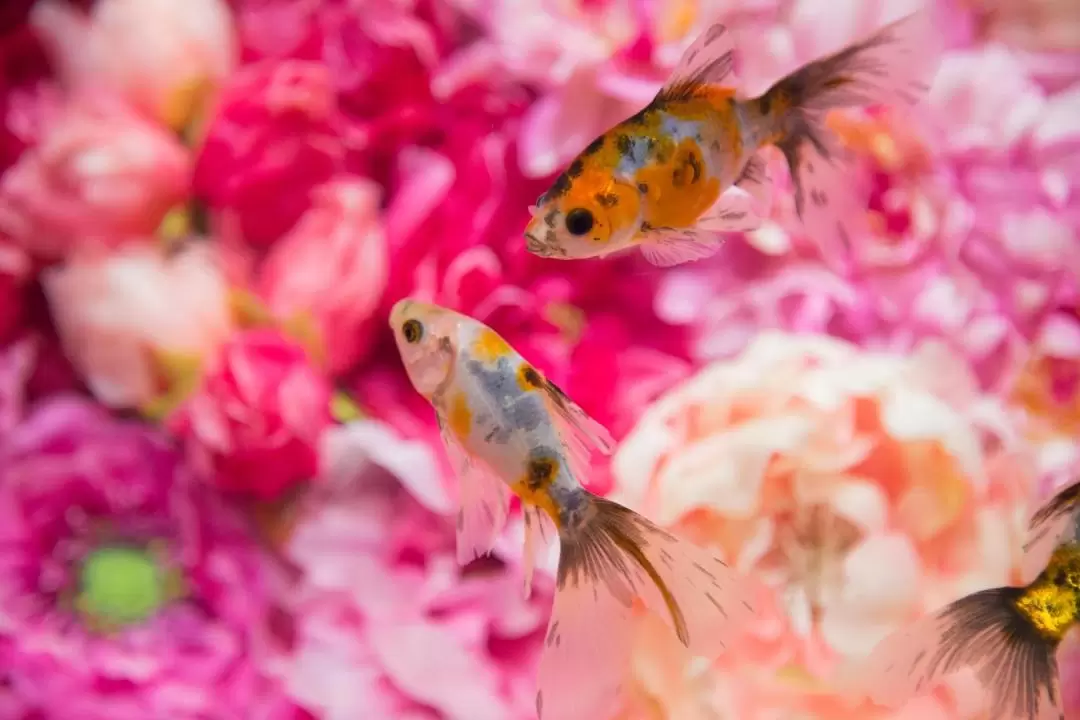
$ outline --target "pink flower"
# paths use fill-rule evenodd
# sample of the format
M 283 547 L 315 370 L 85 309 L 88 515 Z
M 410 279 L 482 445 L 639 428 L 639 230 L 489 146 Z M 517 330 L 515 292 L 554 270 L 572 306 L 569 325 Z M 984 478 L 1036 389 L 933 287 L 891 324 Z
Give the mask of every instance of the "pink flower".
M 58 93 L 50 81 L 50 71 L 47 53 L 25 20 L 33 3 L 29 0 L 17 0 L 3 5 L 0 15 L 0 27 L 5 29 L 0 41 L 0 175 L 4 174 L 18 159 L 25 149 L 37 142 L 46 119 L 58 98 Z
M 355 460 L 376 452 L 388 458 L 399 456 L 397 440 L 346 426 L 330 431 L 324 459 L 324 484 L 334 494 L 304 517 L 289 546 L 289 556 L 304 571 L 305 583 L 293 586 L 285 601 L 294 623 L 294 641 L 288 653 L 279 657 L 277 674 L 284 679 L 293 697 L 321 718 L 381 717 L 385 718 L 421 717 L 433 712 L 444 718 L 486 720 L 533 719 L 534 672 L 550 599 L 550 586 L 541 581 L 532 600 L 523 599 L 520 574 L 507 572 L 496 559 L 462 571 L 453 557 L 453 530 L 436 522 L 397 486 L 393 476 L 377 465 Z M 426 466 L 405 463 L 393 469 L 400 475 L 426 471 Z M 386 445 L 378 450 L 369 443 L 376 438 Z
M 258 291 L 272 312 L 282 319 L 302 315 L 314 320 L 327 356 L 328 370 L 339 373 L 353 366 L 363 349 L 365 323 L 379 305 L 387 282 L 388 250 L 379 215 L 380 189 L 368 181 L 343 177 L 313 191 L 313 204 L 294 228 L 271 249 L 260 269 L 257 280 Z
M 190 162 L 182 145 L 164 129 L 144 120 L 116 97 L 94 94 L 75 97 L 49 128 L 39 144 L 25 154 L 0 182 L 0 229 L 25 246 L 32 254 L 48 259 L 62 258 L 74 252 L 90 252 L 146 237 L 155 230 L 167 211 L 186 197 Z
M 0 347 L 4 344 L 21 324 L 24 312 L 24 296 L 32 274 L 31 262 L 22 249 L 0 237 Z
M 144 113 L 177 130 L 184 129 L 200 110 L 210 93 L 233 69 L 235 51 L 232 25 L 228 7 L 223 0 L 154 0 L 102 0 L 94 4 L 89 18 L 60 0 L 47 0 L 35 6 L 32 16 L 33 25 L 48 43 L 64 81 L 73 88 L 103 88 L 116 92 Z
M 1067 637 L 1062 650 L 1059 654 L 1059 660 L 1061 668 L 1061 681 L 1063 708 L 1065 712 L 1065 717 L 1070 718 L 1080 713 L 1080 635 L 1073 633 Z
M 993 396 L 983 395 L 965 362 L 941 344 L 926 343 L 910 355 L 868 352 L 831 337 L 765 332 L 734 360 L 714 363 L 652 405 L 614 457 L 615 498 L 706 545 L 718 546 L 730 561 L 767 584 L 757 625 L 720 662 L 747 662 L 736 677 L 806 675 L 803 694 L 842 692 L 830 679 L 869 652 L 877 640 L 919 614 L 975 590 L 1016 581 L 1024 528 L 1038 493 L 1035 461 L 1021 437 L 1020 419 Z
M 239 69 L 222 89 L 219 108 L 209 126 L 194 172 L 194 194 L 215 210 L 224 211 L 234 217 L 244 241 L 260 248 L 273 243 L 298 221 L 311 202 L 310 192 L 342 170 L 344 157 L 341 120 L 329 70 L 320 63 L 293 61 L 268 61 Z
M 0 505 L 5 519 L 0 525 L 0 650 L 10 689 L 24 708 L 39 711 L 38 717 L 78 717 L 90 720 L 136 720 L 148 717 L 196 718 L 254 715 L 281 720 L 299 718 L 296 708 L 263 667 L 273 578 L 241 522 L 191 478 L 170 443 L 141 425 L 115 420 L 102 410 L 74 397 L 57 397 L 47 401 L 0 443 Z
M 177 388 L 168 385 L 183 378 L 168 377 L 163 368 L 168 364 L 187 363 L 193 373 L 201 361 L 212 356 L 232 331 L 228 290 L 215 250 L 198 237 L 170 256 L 154 245 L 133 245 L 102 258 L 74 259 L 67 264 L 45 271 L 42 282 L 65 350 L 97 398 L 110 407 L 145 409 L 148 403 Z
M 313 478 L 320 472 L 317 453 L 320 434 L 330 424 L 329 405 L 331 389 L 326 379 L 316 371 L 304 350 L 275 330 L 253 330 L 234 335 L 207 368 L 200 386 L 169 421 L 170 428 L 190 442 L 195 456 L 212 467 L 215 482 L 220 488 L 266 500 L 278 498 L 284 491 Z

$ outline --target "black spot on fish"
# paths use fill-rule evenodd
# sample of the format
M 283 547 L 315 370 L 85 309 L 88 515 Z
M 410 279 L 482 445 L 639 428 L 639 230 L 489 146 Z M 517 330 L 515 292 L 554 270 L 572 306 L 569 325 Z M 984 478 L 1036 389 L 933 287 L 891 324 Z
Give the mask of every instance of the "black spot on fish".
M 544 223 L 550 228 L 555 228 L 556 219 L 558 214 L 558 210 L 553 210 L 544 216 Z
M 572 164 L 567 168 L 566 173 L 571 179 L 581 175 L 584 169 L 583 161 L 579 158 L 570 163 Z
M 815 170 L 813 163 L 811 161 L 807 161 L 806 164 L 807 173 L 810 174 L 814 174 Z
M 543 385 L 543 380 L 538 371 L 534 368 L 530 366 L 526 366 L 522 371 L 522 378 L 526 384 L 537 389 Z
M 698 182 L 702 175 L 702 167 L 696 155 L 692 154 L 688 157 L 688 162 L 693 174 L 691 180 L 690 179 L 691 184 Z
M 554 620 L 549 630 L 545 643 L 549 647 L 558 643 L 560 639 L 559 630 L 559 622 Z
M 558 464 L 554 457 L 543 455 L 539 455 L 529 459 L 527 467 L 527 483 L 530 490 L 536 491 L 550 484 L 553 480 L 558 470 Z
M 643 183 L 638 183 L 637 187 L 639 191 L 643 194 L 648 194 L 649 187 L 646 183 L 642 182 Z
M 569 190 L 571 185 L 571 178 L 564 172 L 557 177 L 547 193 L 547 197 L 550 199 L 554 199 L 566 194 Z
M 647 113 L 651 108 L 651 103 L 646 106 L 633 115 L 626 119 L 623 124 L 628 125 L 640 125 L 645 123 Z
M 644 220 L 641 224 L 641 232 L 647 232 L 652 230 L 655 228 L 651 224 Z
M 817 189 L 812 189 L 810 192 L 810 198 L 816 207 L 824 207 L 828 202 L 828 197 L 824 191 Z
M 581 153 L 581 157 L 586 157 L 592 155 L 601 150 L 605 143 L 605 137 L 601 135 L 592 141 Z
M 613 207 L 618 204 L 618 196 L 612 193 L 597 193 L 595 197 L 597 201 L 602 207 L 609 208 Z
M 630 155 L 633 149 L 633 143 L 630 137 L 626 135 L 621 134 L 616 137 L 616 145 L 618 152 L 622 155 Z

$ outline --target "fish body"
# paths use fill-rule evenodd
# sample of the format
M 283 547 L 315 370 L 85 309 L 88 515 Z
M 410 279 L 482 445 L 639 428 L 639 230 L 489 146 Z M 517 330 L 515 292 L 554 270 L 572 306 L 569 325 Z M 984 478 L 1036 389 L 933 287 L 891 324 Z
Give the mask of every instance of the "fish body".
M 511 494 L 520 498 L 526 523 L 525 584 L 531 587 L 533 548 L 544 526 L 553 526 L 561 544 L 554 605 L 542 659 L 536 703 L 538 716 L 555 720 L 594 719 L 616 708 L 622 692 L 620 682 L 632 639 L 632 620 L 638 602 L 662 615 L 682 642 L 698 654 L 717 654 L 727 637 L 752 613 L 745 582 L 719 559 L 657 527 L 641 515 L 589 492 L 582 484 L 592 452 L 611 453 L 614 445 L 611 435 L 490 328 L 473 319 L 447 309 L 406 299 L 394 306 L 390 320 L 401 356 L 413 385 L 434 407 L 448 455 L 460 479 L 461 502 L 457 520 L 458 560 L 463 564 L 490 552 L 507 519 Z
M 965 597 L 887 637 L 874 649 L 864 666 L 863 688 L 875 702 L 896 708 L 913 695 L 931 690 L 939 682 L 961 669 L 972 669 L 989 696 L 990 720 L 1064 720 L 1056 653 L 1065 635 L 1080 623 L 1080 482 L 1060 492 L 1033 516 L 1029 527 L 1030 537 L 1025 546 L 1024 577 L 1037 562 L 1042 568 L 1026 586 L 988 589 Z
M 771 204 L 771 184 L 761 150 L 770 145 L 778 147 L 787 160 L 795 186 L 797 211 L 811 233 L 846 243 L 861 216 L 831 132 L 824 125 L 829 109 L 895 102 L 916 103 L 927 88 L 926 81 L 936 66 L 937 53 L 928 43 L 934 37 L 925 11 L 892 23 L 866 39 L 793 72 L 756 99 L 738 97 L 733 70 L 734 49 L 727 28 L 719 24 L 710 28 L 687 49 L 669 80 L 645 108 L 601 135 L 582 151 L 537 202 L 525 233 L 528 251 L 544 257 L 572 259 L 604 256 L 636 246 L 652 264 L 668 266 L 712 255 L 722 242 L 717 233 L 752 230 L 760 225 Z

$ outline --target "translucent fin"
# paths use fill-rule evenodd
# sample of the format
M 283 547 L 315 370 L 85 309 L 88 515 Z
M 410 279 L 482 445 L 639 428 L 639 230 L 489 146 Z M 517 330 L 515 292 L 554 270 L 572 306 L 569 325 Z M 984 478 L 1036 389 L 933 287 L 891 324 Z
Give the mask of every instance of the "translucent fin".
M 563 441 L 566 445 L 572 472 L 579 479 L 586 478 L 592 452 L 596 451 L 608 456 L 614 451 L 615 441 L 608 429 L 590 416 L 567 396 L 559 387 L 546 378 L 542 378 L 542 388 L 548 400 L 548 404 Z
M 877 703 L 894 708 L 899 707 L 914 695 L 927 692 L 951 674 L 964 669 L 972 669 L 988 694 L 991 720 L 1062 720 L 1055 644 L 1045 639 L 1013 604 L 1022 591 L 1018 588 L 997 588 L 970 595 L 886 638 L 877 646 L 863 666 L 863 689 Z
M 538 508 L 531 506 L 523 506 L 524 536 L 523 563 L 524 585 L 524 595 L 527 600 L 531 596 L 532 582 L 535 570 L 537 557 L 547 549 L 549 543 L 547 530 L 548 520 L 545 514 Z
M 713 232 L 743 232 L 757 229 L 762 224 L 762 218 L 757 209 L 758 204 L 756 198 L 747 189 L 736 185 L 724 191 L 713 206 L 704 212 L 695 224 L 698 229 Z
M 684 52 L 672 74 L 657 95 L 656 101 L 667 101 L 683 99 L 693 94 L 695 90 L 703 85 L 735 84 L 737 80 L 734 74 L 734 47 L 731 35 L 723 24 L 714 24 L 701 34 Z
M 810 236 L 822 243 L 822 254 L 829 263 L 845 267 L 850 262 L 848 242 L 867 231 L 863 198 L 825 122 L 828 110 L 878 104 L 915 104 L 926 93 L 940 57 L 940 37 L 927 10 L 888 25 L 869 38 L 801 68 L 778 82 L 757 101 L 763 112 L 771 117 L 782 137 L 777 143 L 791 168 L 797 210 Z
M 766 161 L 759 155 L 755 154 L 750 158 L 735 185 L 749 194 L 752 200 L 751 211 L 761 219 L 767 218 L 771 211 L 773 198 L 773 188 L 772 181 L 768 174 Z
M 623 690 L 619 683 L 629 656 L 637 602 L 660 614 L 693 654 L 715 658 L 752 615 L 747 582 L 710 553 L 666 532 L 634 512 L 615 503 L 584 493 L 581 525 L 560 531 L 561 549 L 554 606 L 541 661 L 537 702 L 538 716 L 555 720 L 590 720 L 607 716 L 619 701 Z
M 497 538 L 505 526 L 509 507 L 510 489 L 496 474 L 481 461 L 475 461 L 448 431 L 440 417 L 441 434 L 450 460 L 459 478 L 460 504 L 456 520 L 457 556 L 459 563 L 463 565 L 491 552 Z
M 1033 515 L 1029 523 L 1029 537 L 1024 547 L 1024 556 L 1022 564 L 1022 573 L 1024 582 L 1031 582 L 1043 571 L 1054 551 L 1068 535 L 1075 534 L 1077 520 L 1080 515 L 1080 481 L 1063 489 Z
M 710 257 L 716 253 L 723 244 L 723 238 L 702 229 L 651 228 L 641 234 L 638 241 L 642 254 L 649 263 L 659 267 L 669 267 Z

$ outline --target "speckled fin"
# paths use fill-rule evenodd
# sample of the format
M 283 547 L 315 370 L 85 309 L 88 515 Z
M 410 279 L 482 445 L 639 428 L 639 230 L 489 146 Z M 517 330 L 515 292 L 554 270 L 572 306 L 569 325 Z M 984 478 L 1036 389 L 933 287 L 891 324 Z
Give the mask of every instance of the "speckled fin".
M 549 521 L 545 513 L 534 506 L 523 506 L 524 536 L 523 561 L 524 593 L 526 599 L 530 597 L 537 556 L 548 548 L 548 534 L 546 530 Z
M 876 703 L 897 709 L 915 695 L 931 692 L 942 680 L 965 668 L 972 670 L 985 689 L 995 720 L 1065 720 L 1060 705 L 1058 668 L 1055 656 L 1056 646 L 1045 639 L 1016 608 L 1014 601 L 1020 589 L 1008 587 L 982 591 L 965 597 L 885 638 L 859 667 L 863 675 L 860 689 Z
M 586 483 L 592 452 L 599 452 L 604 455 L 609 455 L 614 451 L 615 441 L 607 428 L 587 414 L 582 408 L 575 403 L 555 384 L 545 378 L 544 383 L 545 395 L 555 423 L 566 446 L 572 471 L 579 482 Z
M 1024 546 L 1024 555 L 1022 563 L 1023 582 L 1030 582 L 1036 578 L 1046 566 L 1053 552 L 1066 537 L 1075 533 L 1077 520 L 1080 515 L 1080 481 L 1061 490 L 1049 501 L 1036 511 L 1029 522 L 1028 539 Z
M 509 507 L 509 488 L 496 474 L 481 461 L 474 460 L 449 432 L 440 418 L 443 440 L 451 463 L 459 479 L 460 504 L 456 520 L 457 556 L 459 563 L 463 565 L 490 552 L 498 536 L 505 526 Z
M 693 94 L 694 90 L 703 85 L 736 84 L 736 78 L 734 72 L 734 49 L 731 34 L 724 24 L 714 24 L 702 33 L 684 52 L 670 77 L 657 95 L 657 101 L 666 101 L 682 99 Z

